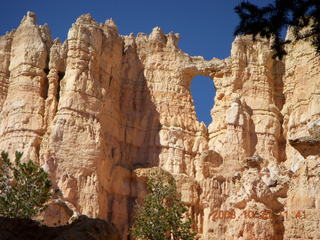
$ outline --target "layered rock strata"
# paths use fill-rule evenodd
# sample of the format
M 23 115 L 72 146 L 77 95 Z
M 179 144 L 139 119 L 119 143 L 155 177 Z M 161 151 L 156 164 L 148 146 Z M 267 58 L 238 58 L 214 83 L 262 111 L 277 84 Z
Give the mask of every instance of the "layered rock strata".
M 100 25 L 89 14 L 83 15 L 73 24 L 64 43 L 51 39 L 48 27 L 36 25 L 35 14 L 28 12 L 17 29 L 0 38 L 0 148 L 12 153 L 16 150 L 23 151 L 25 158 L 33 158 L 48 171 L 54 184 L 55 196 L 43 217 L 48 225 L 67 222 L 74 215 L 85 214 L 91 217 L 105 219 L 115 224 L 125 240 L 132 217 L 134 204 L 145 192 L 143 181 L 149 168 L 159 167 L 171 173 L 176 179 L 182 199 L 188 206 L 199 239 L 320 239 L 319 223 L 320 219 L 319 179 L 320 175 L 319 153 L 320 143 L 320 88 L 319 57 L 308 42 L 294 42 L 287 48 L 288 54 L 283 61 L 273 59 L 269 41 L 261 39 L 252 42 L 250 37 L 237 37 L 233 43 L 230 57 L 224 60 L 214 59 L 207 61 L 200 57 L 191 57 L 178 48 L 179 34 L 164 34 L 160 28 L 154 28 L 151 34 L 121 36 L 112 19 Z M 199 74 L 212 78 L 216 89 L 215 104 L 211 112 L 213 121 L 208 128 L 197 120 L 190 90 L 191 80 Z

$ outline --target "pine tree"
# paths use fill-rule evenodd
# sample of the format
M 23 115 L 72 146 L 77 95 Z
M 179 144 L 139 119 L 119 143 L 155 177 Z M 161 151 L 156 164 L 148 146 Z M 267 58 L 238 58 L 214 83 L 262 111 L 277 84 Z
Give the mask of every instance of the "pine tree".
M 246 1 L 235 7 L 235 12 L 240 16 L 240 23 L 235 31 L 235 35 L 243 34 L 248 35 L 252 35 L 254 40 L 258 35 L 268 39 L 272 38 L 273 42 L 271 47 L 275 52 L 274 57 L 281 59 L 286 53 L 284 46 L 291 42 L 288 40 L 281 39 L 281 32 L 290 26 L 294 35 L 294 40 L 303 40 L 310 41 L 318 53 L 320 53 L 320 0 L 275 0 L 274 3 L 261 8 Z M 308 25 L 308 31 L 306 28 Z
M 51 183 L 46 172 L 40 167 L 36 165 L 30 160 L 25 163 L 21 162 L 22 153 L 16 151 L 14 165 L 10 160 L 7 152 L 2 152 L 0 162 L 0 216 L 26 218 L 30 218 L 36 215 L 45 208 L 45 203 L 50 199 L 51 195 L 50 189 L 51 187 Z
M 143 205 L 139 206 L 135 220 L 131 232 L 136 238 L 146 240 L 193 240 L 195 235 L 191 230 L 191 219 L 186 217 L 185 214 L 187 210 L 186 206 L 182 203 L 176 190 L 176 185 L 174 180 L 171 175 L 162 171 L 158 171 L 151 174 L 147 181 L 147 185 L 149 192 L 145 197 Z

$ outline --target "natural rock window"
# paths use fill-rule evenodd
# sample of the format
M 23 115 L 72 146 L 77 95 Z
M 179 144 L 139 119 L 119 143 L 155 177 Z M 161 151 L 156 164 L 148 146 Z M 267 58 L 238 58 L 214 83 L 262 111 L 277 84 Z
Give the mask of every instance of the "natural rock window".
M 216 91 L 213 80 L 209 77 L 201 76 L 200 75 L 193 78 L 191 84 L 191 92 L 194 102 L 196 114 L 199 122 L 203 121 L 207 126 L 211 123 L 212 120 L 210 112 L 214 105 L 214 100 L 216 92 Z

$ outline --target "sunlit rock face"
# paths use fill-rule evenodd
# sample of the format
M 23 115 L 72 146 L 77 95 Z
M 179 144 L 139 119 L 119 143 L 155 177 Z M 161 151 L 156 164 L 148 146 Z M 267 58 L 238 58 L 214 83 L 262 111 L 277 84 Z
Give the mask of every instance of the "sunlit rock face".
M 188 205 L 190 215 L 194 222 L 194 229 L 201 240 L 223 239 L 227 240 L 236 239 L 320 239 L 320 208 L 320 60 L 309 43 L 297 41 L 287 47 L 288 55 L 281 61 L 273 59 L 269 41 L 260 39 L 253 43 L 250 37 L 237 37 L 232 45 L 231 56 L 225 60 L 215 59 L 207 61 L 200 57 L 191 57 L 178 48 L 179 34 L 165 34 L 156 26 L 149 35 L 144 34 L 121 36 L 113 20 L 99 24 L 88 14 L 80 16 L 70 29 L 66 41 L 52 40 L 47 26 L 37 26 L 35 14 L 28 12 L 17 29 L 0 38 L 0 148 L 13 154 L 15 150 L 23 151 L 25 159 L 32 158 L 49 172 L 55 191 L 54 197 L 42 218 L 50 225 L 66 223 L 73 216 L 81 214 L 105 219 L 115 224 L 125 240 L 132 220 L 134 204 L 141 199 L 146 192 L 144 182 L 149 169 L 159 167 L 169 172 L 175 177 L 182 200 Z M 208 128 L 197 120 L 190 88 L 192 78 L 200 74 L 212 78 L 216 89 L 215 105 L 211 111 L 212 121 Z

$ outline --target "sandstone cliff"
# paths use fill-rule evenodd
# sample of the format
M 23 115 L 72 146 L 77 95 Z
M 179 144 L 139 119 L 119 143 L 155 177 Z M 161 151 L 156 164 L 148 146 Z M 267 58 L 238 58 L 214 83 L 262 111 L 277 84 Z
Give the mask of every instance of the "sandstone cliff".
M 132 216 L 133 204 L 144 194 L 143 175 L 148 168 L 159 167 L 170 172 L 176 179 L 184 202 L 188 205 L 199 239 L 203 240 L 222 239 L 320 239 L 320 209 L 320 61 L 310 44 L 305 42 L 294 42 L 287 48 L 288 54 L 282 62 L 273 59 L 269 41 L 263 40 L 252 42 L 250 37 L 237 37 L 233 43 L 230 57 L 224 60 L 214 59 L 207 61 L 200 57 L 191 57 L 178 48 L 179 34 L 165 34 L 158 28 L 154 28 L 151 34 L 120 36 L 112 19 L 100 25 L 88 14 L 80 16 L 70 29 L 66 41 L 52 40 L 47 26 L 37 26 L 34 14 L 29 12 L 22 20 L 19 28 L 0 38 L 0 149 L 12 151 L 19 150 L 25 153 L 24 157 L 34 159 L 49 172 L 56 190 L 55 198 L 43 217 L 48 225 L 67 222 L 71 216 L 81 214 L 108 220 L 115 224 L 125 239 Z M 216 88 L 215 105 L 211 112 L 213 121 L 208 128 L 197 120 L 190 88 L 191 79 L 199 74 L 212 78 Z M 235 216 L 225 218 L 216 214 L 219 209 L 221 214 L 234 209 Z

